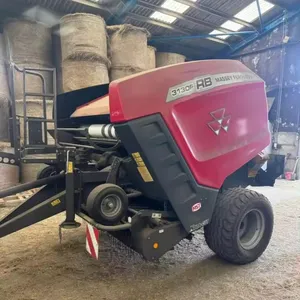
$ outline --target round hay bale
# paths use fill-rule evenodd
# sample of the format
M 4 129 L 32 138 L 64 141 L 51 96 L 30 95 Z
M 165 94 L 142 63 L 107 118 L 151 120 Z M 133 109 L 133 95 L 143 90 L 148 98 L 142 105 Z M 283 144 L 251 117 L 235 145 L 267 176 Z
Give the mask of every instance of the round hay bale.
M 44 25 L 43 24 L 27 20 L 18 20 L 12 19 L 4 24 L 4 31 L 5 41 L 7 49 L 8 59 L 16 63 L 35 63 L 51 65 L 51 46 L 52 42 L 51 35 L 51 30 Z
M 149 70 L 156 68 L 156 58 L 155 51 L 156 53 L 156 48 L 152 47 L 153 46 L 148 46 L 147 49 L 147 58 L 146 62 L 147 64 L 146 69 Z
M 19 167 L 14 165 L 6 164 L 8 163 L 3 163 L 3 160 L 1 160 L 0 165 L 0 190 L 12 187 L 18 184 L 19 182 Z M 14 149 L 12 148 L 11 147 L 10 143 L 0 142 L 0 151 L 3 152 L 14 153 Z
M 112 67 L 130 67 L 145 70 L 147 69 L 147 39 L 150 34 L 146 29 L 133 26 L 129 24 L 120 25 L 110 26 L 107 27 L 108 33 L 110 37 L 110 58 Z
M 105 84 L 109 83 L 108 71 L 106 65 L 101 62 L 97 61 L 83 60 L 68 60 L 63 62 L 62 67 L 62 73 L 63 91 L 67 92 L 88 87 L 98 85 Z
M 74 14 L 65 15 L 61 20 L 60 27 L 62 61 L 70 59 L 80 59 L 82 60 L 92 58 L 96 59 L 98 58 L 107 60 L 107 39 L 106 24 L 102 17 L 96 15 L 84 13 L 78 13 Z
M 0 141 L 8 141 L 9 139 L 9 100 L 6 95 L 2 95 L 0 92 Z
M 44 164 L 30 164 L 22 163 L 21 166 L 21 182 L 24 183 L 31 182 L 37 180 L 37 175 L 39 172 L 41 170 L 46 167 L 48 166 Z
M 144 71 L 144 70 L 134 68 L 126 67 L 112 67 L 110 70 L 110 81 L 116 80 L 119 79 Z
M 43 118 L 43 100 L 35 99 L 27 99 L 26 104 L 26 113 L 27 117 Z M 17 100 L 15 101 L 16 109 L 16 115 L 21 117 L 20 118 L 20 131 L 21 143 L 24 143 L 24 119 L 22 118 L 24 115 L 23 102 L 24 104 L 23 100 Z M 53 119 L 53 101 L 51 100 L 46 100 L 46 115 L 47 119 Z M 48 144 L 54 144 L 54 141 L 50 134 L 47 135 L 48 140 Z M 47 123 L 47 127 L 48 129 L 52 129 L 54 128 L 54 124 L 52 123 Z M 28 141 L 28 135 L 27 137 L 27 143 Z
M 185 59 L 186 57 L 180 54 L 175 53 L 163 52 L 156 52 L 156 67 L 160 67 L 170 65 L 181 63 L 185 62 Z
M 10 92 L 9 93 L 8 79 L 6 67 L 6 52 L 3 34 L 0 34 L 0 93 L 6 97 L 9 98 Z
M 26 74 L 26 92 L 38 93 L 42 93 L 43 89 L 42 81 L 40 77 L 34 75 L 28 74 Z M 17 99 L 21 99 L 23 96 L 23 73 L 21 72 L 15 71 L 15 79 L 14 83 L 15 97 Z M 46 87 L 46 93 L 52 93 L 53 91 L 53 80 L 52 73 L 43 71 L 37 72 L 39 71 L 34 71 L 44 76 Z M 29 63 L 31 64 L 25 63 L 26 64 L 20 63 L 16 65 L 21 69 L 28 67 L 26 68 L 49 68 L 49 66 L 35 63 Z M 37 99 L 39 98 L 41 97 L 37 97 Z

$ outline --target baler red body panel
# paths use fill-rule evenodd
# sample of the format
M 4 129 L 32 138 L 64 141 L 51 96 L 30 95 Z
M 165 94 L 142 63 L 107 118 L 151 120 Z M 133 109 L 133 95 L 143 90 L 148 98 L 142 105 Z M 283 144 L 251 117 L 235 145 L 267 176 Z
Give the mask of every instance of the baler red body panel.
M 112 82 L 109 90 L 111 123 L 120 123 L 150 115 L 160 113 L 184 157 L 198 184 L 219 189 L 227 177 L 253 158 L 270 143 L 270 135 L 268 127 L 267 105 L 264 82 L 238 61 L 224 60 L 213 60 L 187 63 L 161 68 L 148 72 L 142 73 L 120 80 Z M 223 84 L 207 90 L 204 89 L 171 101 L 167 101 L 170 94 L 170 88 L 180 85 L 200 77 L 221 74 L 252 74 L 255 80 Z

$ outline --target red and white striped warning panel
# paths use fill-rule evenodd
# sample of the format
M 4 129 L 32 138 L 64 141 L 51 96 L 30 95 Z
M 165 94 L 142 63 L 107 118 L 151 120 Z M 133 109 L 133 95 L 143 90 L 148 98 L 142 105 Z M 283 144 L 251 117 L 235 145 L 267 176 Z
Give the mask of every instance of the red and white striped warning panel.
M 89 224 L 87 224 L 86 231 L 86 249 L 87 251 L 93 258 L 98 259 L 99 245 L 99 241 L 100 231 L 91 225 Z

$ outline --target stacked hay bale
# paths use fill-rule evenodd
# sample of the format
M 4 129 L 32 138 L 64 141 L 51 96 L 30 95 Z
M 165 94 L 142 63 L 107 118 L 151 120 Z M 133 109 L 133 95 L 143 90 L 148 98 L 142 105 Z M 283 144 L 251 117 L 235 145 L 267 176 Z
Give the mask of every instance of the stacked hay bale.
M 181 63 L 185 62 L 186 57 L 180 54 L 175 53 L 163 52 L 157 52 L 156 55 L 156 67 L 160 67 L 170 65 Z
M 9 106 L 10 96 L 8 84 L 8 80 L 5 61 L 6 57 L 5 45 L 2 33 L 0 35 L 0 152 L 4 152 L 13 153 L 14 150 L 8 142 L 9 138 L 9 125 L 8 127 L 9 119 Z M 8 164 L 8 162 L 0 156 L 0 190 L 8 188 L 17 185 L 19 181 L 19 168 L 14 165 Z
M 149 68 L 148 59 L 147 38 L 149 37 L 149 33 L 146 29 L 133 26 L 129 24 L 109 26 L 107 28 L 110 39 L 110 54 L 111 64 L 110 79 L 111 81 L 146 70 Z
M 8 84 L 8 79 L 7 75 L 5 59 L 6 59 L 6 53 L 4 41 L 3 36 L 4 35 L 0 34 L 0 115 L 1 113 L 0 122 L 0 141 L 8 141 L 9 135 L 9 130 L 8 126 L 9 118 L 9 102 L 10 96 Z
M 16 64 L 20 68 L 52 68 L 52 52 L 51 54 L 52 44 L 51 29 L 47 27 L 43 24 L 31 21 L 19 19 L 11 19 L 5 23 L 3 29 L 5 40 L 8 60 Z M 14 85 L 14 90 L 17 115 L 24 116 L 23 107 L 23 73 L 15 72 Z M 43 102 L 42 97 L 26 97 L 27 116 L 39 118 L 43 117 Z M 36 76 L 27 74 L 26 77 L 26 92 L 39 93 L 43 92 L 42 80 Z M 28 177 L 35 178 L 36 174 L 36 169 L 41 167 L 41 165 L 32 165 L 24 164 L 22 167 L 22 173 Z M 45 77 L 46 93 L 53 93 L 53 89 L 52 74 L 48 72 L 39 72 Z M 20 120 L 20 128 L 21 142 L 24 142 L 24 123 L 22 117 Z M 51 114 L 53 101 L 47 99 L 47 104 L 48 118 L 52 118 Z M 22 181 L 26 181 L 26 178 L 22 178 Z M 48 128 L 52 127 L 49 124 Z
M 147 64 L 147 68 L 148 70 L 155 69 L 156 67 L 156 48 L 152 47 L 153 46 L 148 46 L 147 49 L 147 58 L 146 62 Z
M 108 70 L 110 63 L 107 57 L 107 35 L 105 21 L 99 16 L 83 13 L 77 13 L 64 16 L 61 20 L 60 27 L 60 31 L 62 70 L 62 81 L 63 91 L 67 92 L 95 85 L 104 84 L 109 83 Z
M 12 187 L 18 184 L 19 182 L 19 167 L 14 165 L 8 164 L 8 161 L 7 161 L 0 156 L 0 190 Z M 11 147 L 10 143 L 0 141 L 0 152 L 14 153 L 14 151 Z

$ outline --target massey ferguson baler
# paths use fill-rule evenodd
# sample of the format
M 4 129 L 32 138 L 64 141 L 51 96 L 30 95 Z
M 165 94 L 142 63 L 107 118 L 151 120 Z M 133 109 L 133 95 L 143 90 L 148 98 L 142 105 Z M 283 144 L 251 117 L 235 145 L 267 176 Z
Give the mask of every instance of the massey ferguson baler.
M 250 185 L 272 185 L 282 170 L 275 166 L 277 158 L 266 157 L 263 151 L 270 143 L 270 133 L 268 127 L 268 112 L 264 81 L 238 61 L 218 60 L 184 63 L 134 75 L 105 85 L 92 87 L 60 95 L 54 105 L 54 116 L 55 128 L 49 131 L 55 139 L 55 158 L 47 159 L 49 166 L 40 173 L 37 181 L 0 192 L 1 197 L 35 187 L 42 187 L 37 193 L 0 221 L 0 238 L 66 210 L 66 220 L 61 224 L 61 228 L 73 228 L 80 225 L 74 219 L 75 213 L 96 229 L 107 231 L 147 259 L 158 259 L 183 239 L 193 239 L 193 232 L 203 227 L 207 244 L 217 255 L 230 262 L 240 264 L 252 262 L 264 252 L 272 235 L 273 223 L 272 207 L 265 196 L 244 188 Z M 42 143 L 37 146 L 26 145 L 21 153 L 40 150 Z M 19 161 L 33 162 L 32 155 L 25 157 L 21 155 Z M 263 164 L 269 164 L 267 169 L 260 169 Z

